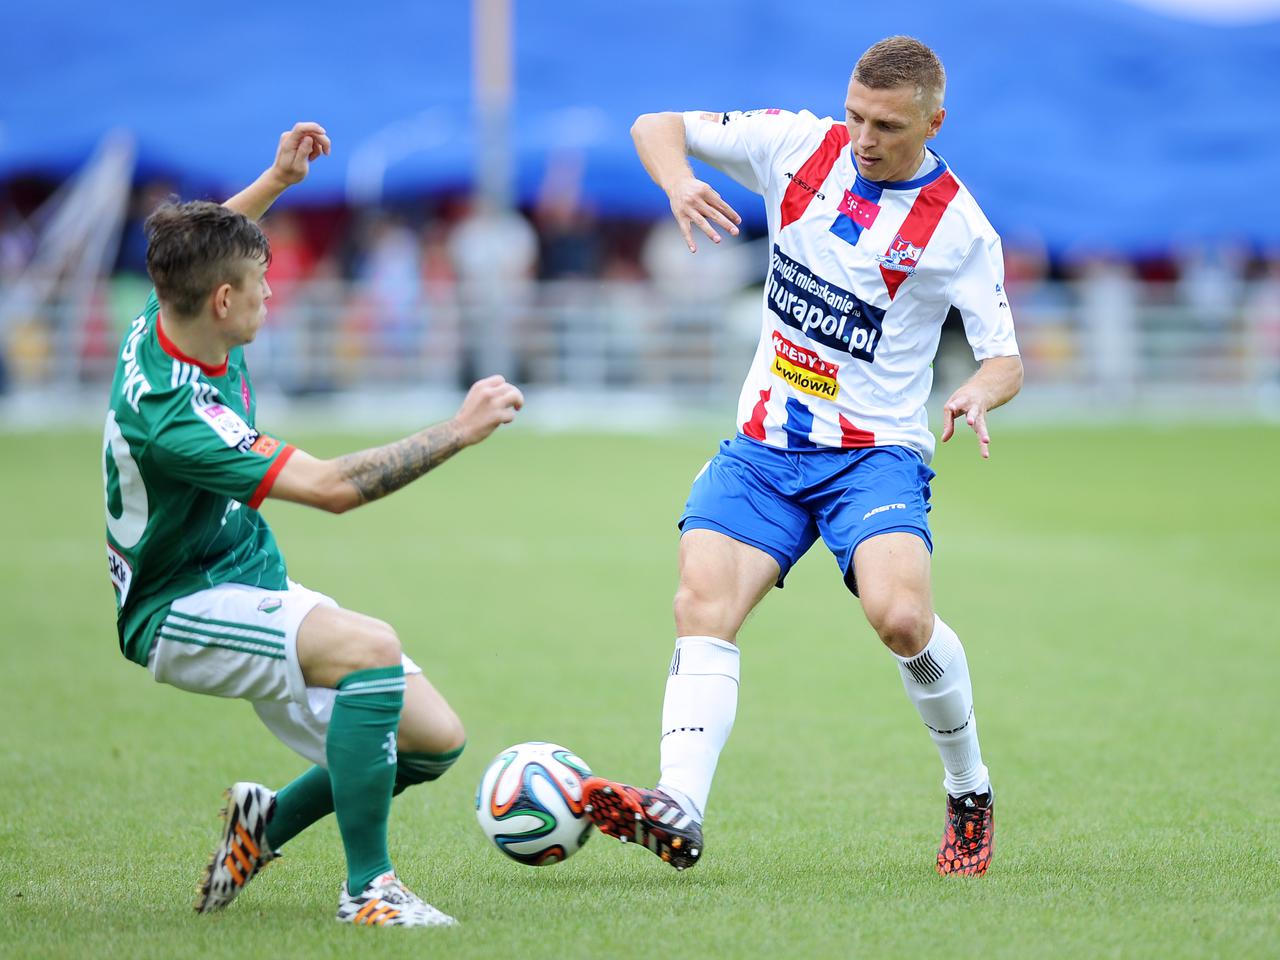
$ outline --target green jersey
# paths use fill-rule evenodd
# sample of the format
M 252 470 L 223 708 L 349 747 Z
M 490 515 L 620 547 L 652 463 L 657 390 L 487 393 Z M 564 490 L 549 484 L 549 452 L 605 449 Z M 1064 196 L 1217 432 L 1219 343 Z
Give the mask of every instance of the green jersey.
M 103 447 L 108 562 L 118 605 L 117 626 L 123 654 L 145 666 L 155 630 L 173 600 L 222 583 L 239 583 L 271 589 L 287 588 L 286 566 L 269 527 L 257 510 L 294 448 L 254 429 L 255 400 L 241 348 L 233 349 L 222 367 L 212 368 L 184 355 L 165 336 L 154 291 L 125 337 L 113 381 Z

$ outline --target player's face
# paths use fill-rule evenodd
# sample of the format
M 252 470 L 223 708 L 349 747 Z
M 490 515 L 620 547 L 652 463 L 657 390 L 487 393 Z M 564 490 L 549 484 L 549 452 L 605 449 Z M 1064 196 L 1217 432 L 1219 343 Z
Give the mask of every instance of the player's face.
M 922 161 L 924 141 L 935 135 L 945 116 L 944 108 L 929 112 L 917 96 L 914 86 L 903 86 L 884 89 L 872 89 L 852 80 L 849 86 L 846 101 L 846 124 L 850 135 L 852 152 L 860 174 L 870 181 L 899 181 L 911 179 Z
M 240 284 L 231 286 L 228 296 L 228 309 L 226 333 L 233 345 L 244 345 L 253 340 L 265 321 L 267 310 L 266 305 L 271 296 L 271 290 L 266 279 L 267 263 L 248 259 L 244 261 Z

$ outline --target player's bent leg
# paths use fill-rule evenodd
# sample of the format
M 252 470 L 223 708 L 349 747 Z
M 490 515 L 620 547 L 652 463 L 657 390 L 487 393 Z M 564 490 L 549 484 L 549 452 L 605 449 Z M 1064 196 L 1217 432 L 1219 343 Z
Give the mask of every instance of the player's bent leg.
M 148 663 L 157 681 L 202 694 L 245 699 L 255 703 L 271 703 L 284 709 L 306 691 L 295 657 L 298 626 L 325 597 L 293 584 L 279 591 L 238 584 L 221 584 L 174 600 L 158 628 Z M 210 912 L 226 907 L 268 862 L 276 858 L 278 848 L 269 841 L 268 830 L 278 807 L 278 795 L 259 783 L 236 783 L 227 791 L 222 834 L 198 885 L 197 912 Z
M 644 846 L 679 870 L 695 865 L 703 850 L 701 823 L 718 760 L 736 716 L 740 657 L 734 641 L 748 614 L 778 580 L 781 565 L 770 554 L 714 531 L 692 528 L 680 538 L 680 585 L 674 602 L 678 637 L 669 672 L 663 708 L 659 783 L 650 791 L 595 776 L 584 779 L 584 802 L 587 815 L 605 834 Z
M 942 759 L 947 800 L 943 835 L 936 862 L 939 873 L 978 876 L 985 873 L 991 861 L 994 837 L 993 797 L 987 768 L 982 761 L 965 650 L 953 630 L 932 612 L 929 578 L 929 554 L 923 541 L 912 534 L 895 532 L 871 538 L 858 546 L 854 556 L 855 571 L 866 616 L 897 659 L 905 691 L 926 725 Z
M 348 875 L 344 896 L 358 896 L 377 879 L 393 873 L 387 845 L 387 824 L 397 764 L 397 734 L 406 687 L 399 639 L 391 628 L 381 621 L 342 609 L 318 607 L 300 625 L 297 641 L 298 659 L 308 686 L 329 686 L 337 690 L 325 740 L 325 751 L 334 808 L 347 859 Z
M 402 651 L 399 639 L 394 630 L 384 622 L 357 612 L 334 607 L 316 606 L 304 619 L 298 629 L 296 646 L 299 665 L 307 686 L 337 688 L 342 680 L 354 671 L 399 666 Z
M 860 598 L 867 620 L 885 644 L 899 657 L 912 657 L 922 651 L 932 635 L 934 616 L 931 593 L 931 557 L 924 542 L 917 534 L 895 531 L 871 537 L 861 542 L 856 548 L 853 561 Z
M 405 704 L 402 711 L 398 739 L 398 758 L 394 791 L 397 795 L 409 786 L 438 779 L 459 759 L 465 747 L 465 731 L 461 721 L 446 701 L 422 674 L 406 676 Z
M 679 551 L 679 584 L 673 605 L 677 636 L 709 636 L 736 643 L 737 634 L 749 614 L 777 582 L 781 570 L 778 561 L 768 553 L 718 532 L 705 529 L 690 529 L 681 536 Z
M 313 704 L 305 711 L 293 704 L 283 710 L 274 704 L 256 703 L 254 707 L 273 733 L 289 746 L 317 764 L 279 790 L 266 834 L 270 849 L 279 852 L 284 844 L 316 822 L 334 811 L 329 771 L 322 765 L 325 761 L 326 724 L 317 722 Z M 405 660 L 406 692 L 397 739 L 397 758 L 394 793 L 398 794 L 409 786 L 437 779 L 462 755 L 465 733 L 456 715 L 410 660 Z

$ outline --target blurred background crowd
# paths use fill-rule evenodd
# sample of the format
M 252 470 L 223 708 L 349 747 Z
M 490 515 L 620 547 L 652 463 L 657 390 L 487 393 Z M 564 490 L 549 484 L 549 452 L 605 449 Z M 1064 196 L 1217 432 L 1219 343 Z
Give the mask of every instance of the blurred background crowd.
M 602 11 L 584 0 L 550 7 L 492 0 L 434 10 L 390 3 L 356 24 L 334 22 L 323 2 L 305 23 L 287 12 L 257 14 L 276 54 L 351 30 L 329 71 L 288 80 L 289 64 L 258 63 L 250 76 L 175 69 L 174 37 L 209 43 L 210 13 L 170 11 L 158 35 L 82 18 L 84 2 L 52 0 L 47 9 L 9 12 L 0 109 L 0 404 L 27 411 L 56 402 L 95 408 L 113 371 L 120 335 L 148 295 L 142 221 L 165 198 L 226 197 L 269 163 L 276 135 L 297 118 L 326 123 L 335 151 L 263 221 L 272 246 L 270 318 L 250 357 L 260 387 L 290 400 L 403 390 L 454 391 L 493 371 L 535 390 L 558 391 L 605 419 L 627 398 L 729 408 L 758 335 L 761 288 L 768 259 L 760 200 L 702 168 L 745 217 L 743 236 L 691 256 L 631 150 L 627 127 L 642 110 L 779 107 L 839 115 L 845 81 L 858 52 L 882 35 L 907 31 L 936 46 L 949 72 L 948 119 L 937 144 L 1004 236 L 1008 292 L 1028 373 L 1027 409 L 1050 413 L 1219 411 L 1268 415 L 1280 408 L 1280 198 L 1266 184 L 1280 166 L 1280 127 L 1266 106 L 1280 90 L 1280 2 L 1174 0 L 1031 0 L 1015 9 L 982 0 L 966 16 L 929 0 L 904 13 L 862 14 L 834 40 L 818 26 L 839 12 L 829 4 L 710 3 L 696 14 L 664 1 L 645 11 Z M 691 18 L 733 56 L 727 68 L 669 77 L 663 64 L 700 48 L 664 29 L 675 18 Z M 943 386 L 973 368 L 959 324 L 948 321 L 937 366 Z M 42 38 L 65 57 L 71 82 L 52 88 L 35 72 Z

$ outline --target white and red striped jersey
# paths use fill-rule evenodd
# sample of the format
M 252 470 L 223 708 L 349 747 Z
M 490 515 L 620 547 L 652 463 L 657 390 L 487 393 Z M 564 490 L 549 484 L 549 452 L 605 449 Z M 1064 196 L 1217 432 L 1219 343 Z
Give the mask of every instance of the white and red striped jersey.
M 973 198 L 943 160 L 930 149 L 914 180 L 872 183 L 858 175 L 845 123 L 803 112 L 756 110 L 745 112 L 683 114 L 688 151 L 766 199 L 771 259 L 764 296 L 762 336 L 739 401 L 738 422 L 742 433 L 766 444 L 789 450 L 900 445 L 916 449 L 927 462 L 935 449 L 925 410 L 942 324 L 952 308 L 958 310 L 976 359 L 1016 355 L 1018 350 L 1006 295 L 1001 241 Z

